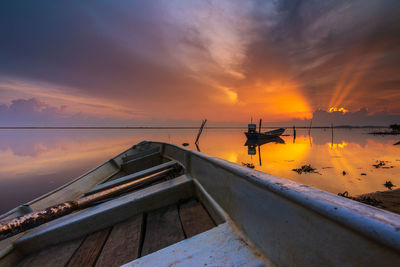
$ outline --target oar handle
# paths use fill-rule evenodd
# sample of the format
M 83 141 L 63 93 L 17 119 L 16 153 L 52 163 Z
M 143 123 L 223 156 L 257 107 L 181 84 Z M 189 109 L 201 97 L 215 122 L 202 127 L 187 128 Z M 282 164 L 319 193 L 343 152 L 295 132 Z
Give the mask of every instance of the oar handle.
M 12 219 L 9 221 L 0 224 L 0 240 L 2 240 L 19 233 L 35 227 L 50 221 L 57 218 L 61 217 L 70 213 L 77 209 L 78 205 L 76 201 L 70 201 L 52 206 L 40 211 L 29 213 L 25 215 Z
M 66 215 L 76 210 L 86 208 L 104 200 L 114 197 L 131 190 L 143 187 L 167 177 L 170 175 L 175 176 L 179 174 L 182 170 L 182 166 L 178 164 L 169 168 L 136 180 L 105 189 L 99 192 L 86 196 L 74 201 L 70 201 L 52 206 L 45 209 L 45 210 L 29 213 L 2 223 L 0 223 L 0 240 L 2 240 L 40 225 L 48 222 L 52 220 Z

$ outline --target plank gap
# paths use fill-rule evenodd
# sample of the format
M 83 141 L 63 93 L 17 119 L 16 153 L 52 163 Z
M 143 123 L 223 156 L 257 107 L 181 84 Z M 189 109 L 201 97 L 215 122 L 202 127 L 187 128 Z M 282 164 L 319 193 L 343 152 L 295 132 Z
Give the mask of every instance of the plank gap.
M 68 267 L 83 266 L 93 266 L 95 263 L 108 237 L 112 227 L 109 227 L 91 234 L 87 236 L 81 245 L 73 255 L 69 261 L 67 265 Z
M 139 255 L 140 244 L 142 233 L 143 218 L 143 214 L 139 214 L 125 221 L 115 225 L 111 231 L 107 240 L 104 245 L 102 250 L 96 262 L 96 267 L 109 267 L 119 266 L 131 261 L 137 259 Z

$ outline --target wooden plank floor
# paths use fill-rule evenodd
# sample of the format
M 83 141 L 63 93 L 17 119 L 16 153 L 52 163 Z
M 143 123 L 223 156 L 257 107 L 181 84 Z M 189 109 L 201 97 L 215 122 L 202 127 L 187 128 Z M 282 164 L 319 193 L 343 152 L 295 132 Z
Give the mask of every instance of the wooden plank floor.
M 165 208 L 159 209 L 148 214 L 147 217 L 145 237 L 142 249 L 141 256 L 146 255 L 173 244 L 185 239 L 185 237 L 180 221 L 179 217 L 178 208 L 175 204 Z
M 37 267 L 60 266 L 93 266 L 97 267 L 112 266 L 118 266 L 161 249 L 185 239 L 213 228 L 215 224 L 203 206 L 196 200 L 192 199 L 187 201 L 149 212 L 149 213 L 136 215 L 128 220 L 73 241 L 66 242 L 50 248 L 48 248 L 28 257 L 21 261 L 18 266 L 39 266 Z
M 143 218 L 143 214 L 139 214 L 132 219 L 121 223 L 114 226 L 110 235 L 96 263 L 96 267 L 119 266 L 123 264 L 139 257 L 141 241 L 142 240 Z

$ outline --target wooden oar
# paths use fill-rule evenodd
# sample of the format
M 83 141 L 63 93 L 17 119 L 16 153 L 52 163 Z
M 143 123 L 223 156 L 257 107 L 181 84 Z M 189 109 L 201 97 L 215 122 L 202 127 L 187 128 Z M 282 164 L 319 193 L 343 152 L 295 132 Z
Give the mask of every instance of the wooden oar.
M 91 195 L 83 197 L 77 200 L 66 202 L 52 206 L 40 211 L 32 212 L 10 220 L 6 222 L 0 223 L 0 240 L 2 240 L 40 225 L 73 212 L 80 209 L 86 208 L 106 199 L 117 196 L 123 193 L 131 190 L 140 188 L 167 177 L 169 175 L 177 175 L 181 170 L 181 165 L 177 165 L 142 178 L 112 187 Z

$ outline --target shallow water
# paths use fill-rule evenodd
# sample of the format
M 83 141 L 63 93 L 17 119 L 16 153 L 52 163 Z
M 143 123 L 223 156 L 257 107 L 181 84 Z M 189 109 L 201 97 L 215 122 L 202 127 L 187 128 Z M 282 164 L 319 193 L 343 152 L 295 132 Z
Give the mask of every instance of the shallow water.
M 346 191 L 351 195 L 355 195 L 387 189 L 382 185 L 389 180 L 394 184 L 400 186 L 400 146 L 393 145 L 400 138 L 395 136 L 376 136 L 368 135 L 369 129 L 334 129 L 332 142 L 332 133 L 330 129 L 312 129 L 310 138 L 306 129 L 297 130 L 297 137 L 294 141 L 292 136 L 283 136 L 281 143 L 270 143 L 254 147 L 245 146 L 246 138 L 241 129 L 205 129 L 200 139 L 200 151 L 236 163 L 254 163 L 255 169 L 321 189 L 335 194 Z M 141 130 L 0 130 L 0 214 L 47 192 L 86 172 L 142 140 L 151 140 L 169 142 L 181 145 L 184 141 L 189 143 L 188 149 L 197 149 L 193 144 L 198 130 L 178 129 L 157 130 L 155 129 L 145 129 Z M 310 163 L 319 173 L 299 174 L 291 170 Z M 387 161 L 385 168 L 372 167 L 378 160 Z M 292 130 L 288 129 L 286 133 L 292 135 Z

